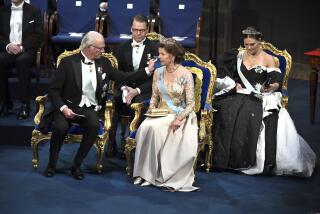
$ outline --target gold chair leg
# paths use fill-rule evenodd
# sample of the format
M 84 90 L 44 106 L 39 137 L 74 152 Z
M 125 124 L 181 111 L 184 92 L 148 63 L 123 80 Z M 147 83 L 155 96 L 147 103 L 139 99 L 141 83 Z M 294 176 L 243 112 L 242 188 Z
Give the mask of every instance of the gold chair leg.
M 212 140 L 209 140 L 208 147 L 208 154 L 206 158 L 206 172 L 209 172 L 212 167 L 212 158 L 213 144 Z
M 132 176 L 132 164 L 131 153 L 134 148 L 135 148 L 136 144 L 135 139 L 129 138 L 126 139 L 125 149 L 125 153 L 127 164 L 126 171 L 128 176 Z
M 127 164 L 126 171 L 128 176 L 130 177 L 132 176 L 132 172 L 131 174 L 132 171 L 131 160 L 131 150 L 129 150 L 128 146 L 128 142 L 125 146 L 125 153 Z
M 39 141 L 33 136 L 33 132 L 32 134 L 31 140 L 32 156 L 32 167 L 35 169 L 39 168 L 38 167 L 38 161 L 39 163 L 38 159 L 39 155 L 38 154 L 38 145 Z
M 34 169 L 37 169 L 39 165 L 39 156 L 38 147 L 40 143 L 46 140 L 49 140 L 50 138 L 50 134 L 43 134 L 39 131 L 37 130 L 33 130 L 32 133 L 31 141 L 32 155 L 32 165 Z
M 108 139 L 106 140 L 100 138 L 96 140 L 95 146 L 97 153 L 97 160 L 96 167 L 98 174 L 102 174 L 104 169 L 104 155 L 105 141 L 106 143 Z

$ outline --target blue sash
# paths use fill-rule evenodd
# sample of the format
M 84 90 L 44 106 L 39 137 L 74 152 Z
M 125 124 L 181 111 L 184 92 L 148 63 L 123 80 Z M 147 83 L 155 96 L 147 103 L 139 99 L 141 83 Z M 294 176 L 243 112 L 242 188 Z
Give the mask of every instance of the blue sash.
M 159 87 L 159 90 L 163 98 L 166 102 L 169 108 L 176 114 L 177 114 L 181 113 L 184 109 L 186 105 L 183 102 L 182 106 L 176 106 L 173 104 L 173 100 L 170 97 L 166 88 L 164 84 L 164 66 L 159 68 L 158 69 L 160 76 L 158 83 Z

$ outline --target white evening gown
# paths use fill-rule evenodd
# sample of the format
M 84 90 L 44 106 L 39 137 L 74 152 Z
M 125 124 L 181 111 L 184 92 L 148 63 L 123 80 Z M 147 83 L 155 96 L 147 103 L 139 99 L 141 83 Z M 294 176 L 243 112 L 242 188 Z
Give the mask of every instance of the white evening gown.
M 152 118 L 149 117 L 144 120 L 137 131 L 136 140 L 137 144 L 136 148 L 135 157 L 133 177 L 140 177 L 154 185 L 160 187 L 166 187 L 175 191 L 191 191 L 199 189 L 192 186 L 194 179 L 194 168 L 193 168 L 196 158 L 198 142 L 198 132 L 197 119 L 195 113 L 191 112 L 189 116 L 185 120 L 184 126 L 183 124 L 176 132 L 168 131 L 170 123 L 174 120 L 174 114 L 170 114 L 164 117 Z
M 277 137 L 276 166 L 273 172 L 276 175 L 291 175 L 305 177 L 309 177 L 312 175 L 317 159 L 316 155 L 305 140 L 299 135 L 291 118 L 289 114 L 285 108 L 281 107 L 279 111 L 279 114 L 277 130 Z M 256 165 L 248 169 L 242 171 L 243 173 L 248 174 L 258 174 L 263 172 L 265 156 L 265 148 L 264 125 L 262 122 L 261 132 L 258 141 L 256 153 Z

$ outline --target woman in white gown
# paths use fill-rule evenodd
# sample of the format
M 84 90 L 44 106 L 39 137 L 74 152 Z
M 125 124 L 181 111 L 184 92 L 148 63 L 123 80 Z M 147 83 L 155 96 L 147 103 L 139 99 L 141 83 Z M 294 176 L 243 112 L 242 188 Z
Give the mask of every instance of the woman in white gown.
M 159 44 L 159 59 L 163 67 L 158 68 L 155 72 L 153 77 L 152 94 L 149 108 L 147 113 L 150 114 L 140 125 L 136 135 L 136 147 L 133 176 L 135 178 L 134 183 L 142 186 L 152 185 L 164 188 L 171 191 L 191 191 L 199 189 L 193 186 L 194 178 L 194 172 L 193 167 L 197 156 L 198 134 L 197 118 L 193 110 L 195 105 L 194 96 L 194 84 L 192 74 L 186 68 L 179 64 L 184 59 L 184 51 L 181 45 L 172 39 L 166 39 Z M 169 112 L 165 116 L 159 117 L 152 117 L 155 109 Z
M 243 31 L 245 50 L 240 52 L 236 50 L 230 51 L 225 54 L 218 69 L 217 86 L 214 103 L 214 107 L 219 111 L 215 113 L 215 120 L 213 132 L 215 142 L 214 167 L 222 169 L 233 169 L 238 170 L 246 174 L 258 174 L 293 175 L 307 177 L 311 176 L 316 162 L 316 155 L 302 137 L 298 134 L 292 121 L 286 109 L 281 106 L 281 91 L 280 93 L 282 79 L 281 72 L 276 66 L 272 56 L 263 51 L 260 47 L 261 33 L 251 26 Z

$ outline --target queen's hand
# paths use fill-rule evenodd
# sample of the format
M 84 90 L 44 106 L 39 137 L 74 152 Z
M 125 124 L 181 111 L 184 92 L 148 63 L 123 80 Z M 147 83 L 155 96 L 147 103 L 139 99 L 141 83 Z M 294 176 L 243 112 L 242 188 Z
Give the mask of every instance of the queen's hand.
M 177 129 L 179 129 L 183 123 L 183 119 L 182 121 L 177 118 L 175 118 L 171 123 L 169 127 L 170 130 L 171 128 L 174 133 Z
M 157 59 L 152 59 L 148 61 L 148 68 L 147 66 L 148 71 L 152 74 L 154 71 L 155 70 L 154 65 Z

